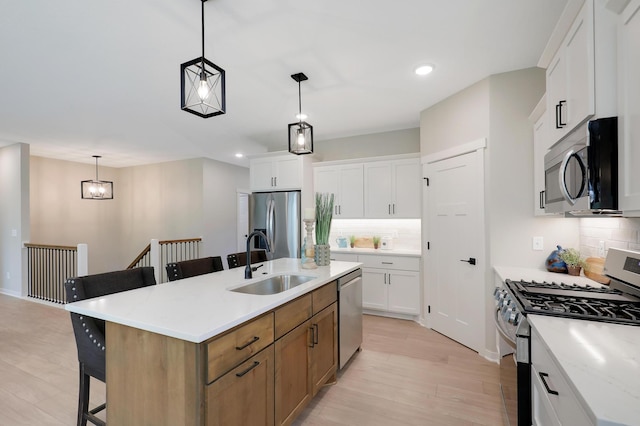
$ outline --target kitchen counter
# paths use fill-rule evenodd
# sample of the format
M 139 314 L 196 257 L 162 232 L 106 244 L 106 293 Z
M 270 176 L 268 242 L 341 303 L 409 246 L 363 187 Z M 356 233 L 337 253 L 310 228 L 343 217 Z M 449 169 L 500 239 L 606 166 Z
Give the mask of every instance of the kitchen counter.
M 566 376 L 576 395 L 582 403 L 592 421 L 598 425 L 640 425 L 640 327 L 535 315 L 527 316 L 530 326 L 536 329 L 558 365 Z
M 361 263 L 333 261 L 328 265 L 311 270 L 301 269 L 300 260 L 285 258 L 262 263 L 262 267 L 253 273 L 254 279 L 244 279 L 244 267 L 236 268 L 162 284 L 77 302 L 65 305 L 65 310 L 195 343 L 200 343 L 315 289 L 339 277 L 359 268 Z M 229 290 L 278 274 L 290 274 L 312 276 L 317 278 L 289 290 L 273 295 L 254 295 L 234 292 Z
M 331 247 L 331 253 L 350 254 L 364 254 L 373 255 L 394 256 L 421 257 L 421 250 L 397 249 L 385 250 L 381 249 L 365 248 L 337 248 Z
M 543 281 L 570 284 L 575 284 L 583 286 L 589 285 L 595 287 L 602 287 L 601 284 L 582 275 L 580 276 L 573 276 L 563 273 L 550 272 L 542 269 L 514 267 L 495 266 L 494 270 L 502 282 L 507 279 L 514 280 L 536 281 L 541 282 Z

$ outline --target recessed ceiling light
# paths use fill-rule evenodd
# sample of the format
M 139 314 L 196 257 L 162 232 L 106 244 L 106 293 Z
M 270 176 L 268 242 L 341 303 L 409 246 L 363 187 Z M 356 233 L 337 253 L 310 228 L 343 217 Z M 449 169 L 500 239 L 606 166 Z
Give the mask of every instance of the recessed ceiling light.
M 418 75 L 422 76 L 430 74 L 433 71 L 434 67 L 433 65 L 424 64 L 417 67 L 416 66 L 415 73 Z
M 303 113 L 298 113 L 300 114 L 296 114 L 296 119 L 301 120 L 305 120 L 309 117 L 307 115 Z
M 235 157 L 239 158 L 243 158 L 245 156 L 241 153 L 237 153 L 236 152 Z

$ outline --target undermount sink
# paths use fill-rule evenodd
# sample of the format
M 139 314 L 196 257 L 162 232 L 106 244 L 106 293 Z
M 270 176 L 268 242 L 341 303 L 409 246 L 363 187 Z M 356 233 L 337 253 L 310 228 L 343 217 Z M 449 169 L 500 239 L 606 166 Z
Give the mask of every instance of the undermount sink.
M 293 275 L 279 275 L 233 289 L 230 291 L 256 295 L 270 295 L 280 293 L 317 278 L 313 276 Z

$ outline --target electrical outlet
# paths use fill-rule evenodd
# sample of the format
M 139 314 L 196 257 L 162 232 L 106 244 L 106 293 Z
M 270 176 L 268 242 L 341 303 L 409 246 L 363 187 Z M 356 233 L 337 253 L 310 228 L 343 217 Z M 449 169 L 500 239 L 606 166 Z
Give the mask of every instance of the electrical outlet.
M 605 242 L 602 240 L 600 240 L 598 244 L 598 256 L 601 257 L 605 257 Z
M 541 236 L 537 236 L 532 238 L 532 249 L 538 251 L 542 251 L 543 249 L 543 237 Z

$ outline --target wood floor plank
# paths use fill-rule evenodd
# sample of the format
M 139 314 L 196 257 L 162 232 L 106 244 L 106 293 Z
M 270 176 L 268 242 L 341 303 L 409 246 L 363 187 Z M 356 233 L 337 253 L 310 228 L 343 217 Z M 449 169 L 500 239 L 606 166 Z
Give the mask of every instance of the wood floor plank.
M 498 366 L 482 358 L 478 354 L 438 333 L 421 326 L 415 322 L 365 315 L 362 349 L 339 375 L 337 383 L 323 388 L 294 424 L 300 426 L 349 426 L 358 425 L 377 426 L 414 425 L 444 426 L 503 425 L 498 373 Z M 55 426 L 75 424 L 78 384 L 77 353 L 69 313 L 60 308 L 0 294 L 0 425 L 48 425 Z M 106 392 L 104 384 L 92 379 L 91 407 L 104 403 Z

